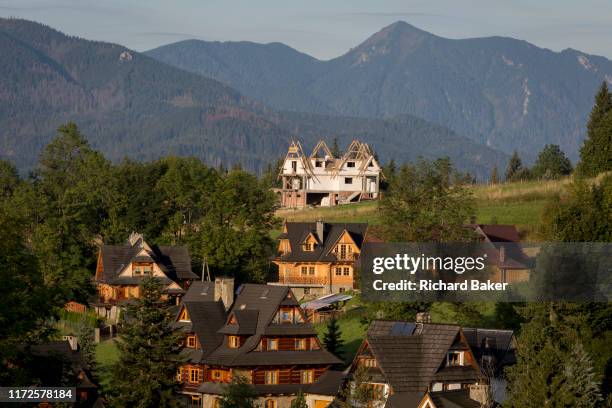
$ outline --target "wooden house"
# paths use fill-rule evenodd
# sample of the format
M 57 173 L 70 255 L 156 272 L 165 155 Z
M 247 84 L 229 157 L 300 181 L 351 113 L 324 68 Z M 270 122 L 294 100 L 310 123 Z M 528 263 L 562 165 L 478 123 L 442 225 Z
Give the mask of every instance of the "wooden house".
M 489 263 L 493 268 L 491 278 L 492 282 L 510 283 L 525 282 L 529 280 L 530 271 L 533 262 L 523 249 L 518 231 L 514 225 L 482 224 L 473 224 L 468 227 L 473 228 L 480 242 L 488 246 L 487 252 Z
M 102 245 L 99 251 L 95 277 L 98 298 L 98 302 L 94 302 L 99 314 L 103 311 L 120 304 L 140 297 L 140 286 L 145 276 L 152 276 L 160 280 L 164 285 L 164 296 L 178 304 L 178 300 L 185 292 L 193 280 L 199 278 L 191 271 L 191 260 L 187 248 L 183 246 L 155 246 L 149 245 L 141 234 L 132 233 L 127 241 L 122 245 Z
M 310 407 L 325 408 L 337 395 L 344 374 L 331 369 L 341 361 L 325 350 L 321 344 L 312 325 L 307 322 L 290 288 L 283 286 L 273 286 L 254 284 L 244 284 L 238 289 L 236 297 L 227 311 L 221 296 L 216 293 L 221 286 L 210 283 L 195 283 L 189 290 L 177 314 L 176 323 L 187 332 L 184 351 L 187 360 L 176 375 L 182 384 L 182 393 L 187 399 L 187 404 L 196 407 L 216 407 L 227 386 L 235 376 L 243 376 L 253 387 L 263 408 L 288 408 L 298 392 L 302 390 Z
M 278 281 L 274 284 L 290 286 L 298 298 L 308 295 L 318 296 L 333 293 L 345 292 L 354 288 L 355 282 L 355 267 L 361 251 L 362 245 L 366 239 L 367 223 L 329 223 L 321 221 L 314 222 L 286 222 L 278 239 L 278 248 L 276 256 L 271 261 L 278 266 Z
M 350 145 L 342 157 L 336 158 L 323 140 L 320 140 L 308 157 L 304 152 L 301 143 L 297 141 L 292 142 L 279 173 L 282 185 L 278 192 L 281 206 L 287 208 L 301 208 L 309 205 L 334 206 L 338 204 L 364 200 L 378 199 L 380 195 L 380 181 L 383 176 L 381 168 L 369 146 L 355 139 Z
M 372 406 L 390 408 L 441 408 L 445 407 L 468 408 L 477 408 L 488 396 L 492 386 L 500 386 L 491 377 L 484 368 L 494 367 L 490 372 L 499 374 L 503 365 L 511 363 L 513 356 L 513 331 L 501 330 L 467 329 L 452 325 L 389 321 L 374 321 L 370 326 L 366 336 L 358 351 L 350 369 L 351 374 L 360 366 L 366 367 L 368 378 L 367 383 L 379 398 Z

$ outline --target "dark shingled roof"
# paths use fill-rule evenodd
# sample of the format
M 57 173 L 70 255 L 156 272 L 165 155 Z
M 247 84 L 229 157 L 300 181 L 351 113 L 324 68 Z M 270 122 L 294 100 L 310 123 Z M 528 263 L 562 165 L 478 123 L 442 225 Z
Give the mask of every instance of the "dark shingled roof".
M 257 326 L 259 311 L 257 310 L 237 310 L 232 313 L 236 320 L 236 324 L 226 324 L 219 332 L 224 334 L 239 335 L 251 335 L 255 334 Z
M 447 353 L 458 337 L 460 330 L 458 326 L 438 324 L 427 324 L 386 321 L 373 321 L 367 333 L 367 342 L 373 356 L 377 359 L 378 366 L 395 393 L 410 393 L 415 392 L 423 394 L 427 391 L 429 385 L 440 371 L 440 376 L 452 376 L 454 380 L 458 371 L 450 371 L 451 369 L 441 369 Z M 471 366 L 462 367 L 462 373 L 465 379 L 471 379 L 478 375 L 478 370 Z
M 141 237 L 132 246 L 128 241 L 123 245 L 102 245 L 100 250 L 102 259 L 103 271 L 101 281 L 106 282 L 113 282 L 119 272 L 126 266 L 132 262 L 147 261 L 149 258 L 159 265 L 169 279 L 175 281 L 178 279 L 197 279 L 198 277 L 191 271 L 191 260 L 186 246 L 151 246 L 151 251 L 147 251 L 147 256 L 137 255 L 142 251 L 145 244 Z
M 287 233 L 277 237 L 280 239 L 285 238 L 289 239 L 291 247 L 291 252 L 274 258 L 281 261 L 298 262 L 335 261 L 335 256 L 330 253 L 334 245 L 345 230 L 348 232 L 360 249 L 367 230 L 367 223 L 324 223 L 323 243 L 315 246 L 314 251 L 302 251 L 302 244 L 305 238 L 311 233 L 318 239 L 316 231 L 316 222 L 286 222 Z
M 480 364 L 484 355 L 492 355 L 495 359 L 495 369 L 500 369 L 504 366 L 515 362 L 515 356 L 513 346 L 513 330 L 507 330 L 486 329 L 478 328 L 462 328 L 463 332 L 468 343 L 475 357 Z
M 244 284 L 238 290 L 238 294 L 229 314 L 234 313 L 237 317 L 238 332 L 243 324 L 247 326 L 245 331 L 253 332 L 239 349 L 228 348 L 226 340 L 211 354 L 205 360 L 206 364 L 228 366 L 260 365 L 269 364 L 277 365 L 284 364 L 300 364 L 304 363 L 319 364 L 337 364 L 341 361 L 325 350 L 288 351 L 263 352 L 254 350 L 271 323 L 280 305 L 291 295 L 291 303 L 295 302 L 294 297 L 288 287 L 283 286 L 252 284 Z M 301 327 L 301 333 L 305 335 L 317 336 L 316 330 L 309 323 Z M 223 330 L 232 326 L 226 324 Z M 290 327 L 299 325 L 286 325 Z
M 214 282 L 210 281 L 202 281 L 198 280 L 192 282 L 183 298 L 183 301 L 190 302 L 200 301 L 207 302 L 205 301 L 214 302 L 215 300 L 215 286 Z
M 68 341 L 50 341 L 45 343 L 31 346 L 30 351 L 32 356 L 36 357 L 39 363 L 35 373 L 40 376 L 42 382 L 41 386 L 60 386 L 60 382 L 62 378 L 64 368 L 70 368 L 73 372 L 77 382 L 74 386 L 85 389 L 86 388 L 93 389 L 97 388 L 90 378 L 92 378 L 87 365 L 80 351 L 76 350 L 72 350 Z M 80 373 L 84 374 L 82 378 L 78 378 Z
M 202 350 L 201 353 L 192 353 L 189 357 L 191 361 L 198 362 L 210 355 L 223 341 L 223 335 L 217 332 L 225 323 L 225 310 L 222 302 L 217 302 L 183 301 L 182 305 L 186 308 L 191 321 L 190 323 L 184 322 L 178 322 L 177 325 L 184 327 L 185 331 L 194 332 L 197 336 Z

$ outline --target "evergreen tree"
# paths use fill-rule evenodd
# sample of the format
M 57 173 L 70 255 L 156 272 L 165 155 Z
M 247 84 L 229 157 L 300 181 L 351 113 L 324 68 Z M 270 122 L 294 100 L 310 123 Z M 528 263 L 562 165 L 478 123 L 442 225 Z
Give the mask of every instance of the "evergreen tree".
M 78 343 L 79 349 L 84 360 L 89 370 L 94 371 L 96 370 L 97 361 L 96 358 L 96 350 L 94 340 L 94 328 L 87 324 L 86 318 L 85 314 L 77 326 L 77 333 Z
M 0 200 L 10 197 L 21 182 L 18 174 L 17 170 L 13 164 L 9 162 L 4 160 L 0 160 Z
M 566 394 L 564 399 L 571 400 L 574 408 L 588 408 L 595 407 L 601 400 L 600 381 L 594 369 L 592 360 L 580 342 L 577 342 L 571 351 L 569 360 L 567 361 L 564 374 L 568 381 L 568 386 L 563 388 L 562 393 Z
M 497 184 L 499 183 L 499 179 L 497 166 L 494 166 L 491 172 L 489 183 L 492 184 Z
M 609 91 L 606 82 L 604 81 L 595 98 L 595 103 L 590 115 L 589 121 L 587 125 L 587 136 L 580 150 L 580 161 L 577 167 L 578 173 L 589 178 L 603 172 L 612 170 L 612 95 Z
M 520 158 L 517 151 L 514 151 L 508 163 L 506 171 L 505 176 L 506 181 L 511 181 L 520 179 L 518 177 L 524 169 L 523 168 L 522 160 Z
M 120 340 L 117 344 L 120 354 L 119 361 L 113 366 L 110 394 L 110 401 L 113 406 L 150 407 L 167 407 L 178 406 L 178 401 L 173 393 L 177 390 L 176 373 L 181 361 L 182 335 L 172 326 L 173 316 L 169 304 L 161 298 L 162 285 L 156 278 L 146 277 L 141 287 L 141 296 L 136 303 L 128 305 L 126 319 L 122 327 Z
M 341 337 L 341 332 L 336 318 L 332 317 L 327 323 L 327 328 L 326 332 L 324 336 L 323 342 L 327 350 L 341 359 L 343 354 L 342 348 L 344 342 Z
M 546 179 L 556 179 L 570 174 L 572 170 L 572 166 L 570 160 L 565 155 L 558 145 L 550 144 L 545 146 L 539 154 L 537 159 L 531 171 L 534 177 Z
M 248 383 L 244 377 L 238 376 L 234 376 L 231 383 L 227 387 L 225 392 L 220 401 L 220 408 L 254 408 L 258 407 L 257 400 L 257 395 L 252 385 Z
M 290 408 L 308 408 L 308 406 L 306 400 L 302 391 L 300 390 L 296 396 L 296 398 L 291 401 L 291 403 Z
M 445 241 L 449 242 L 464 241 L 471 239 L 471 234 L 464 226 L 476 212 L 473 198 L 464 185 L 451 183 L 451 177 L 453 173 L 452 166 L 448 159 L 440 159 L 433 162 L 421 161 L 415 165 L 404 165 L 391 182 L 388 192 L 379 203 L 382 225 L 382 232 L 387 240 L 400 242 L 404 241 L 427 242 Z
M 334 157 L 335 158 L 340 158 L 341 154 L 340 149 L 338 145 L 337 139 L 335 136 L 333 140 L 332 146 L 330 149 L 332 154 Z
M 348 408 L 376 406 L 383 401 L 383 396 L 376 393 L 375 388 L 370 385 L 371 377 L 369 370 L 365 365 L 359 364 L 353 372 L 350 380 L 340 393 L 341 400 L 341 405 Z

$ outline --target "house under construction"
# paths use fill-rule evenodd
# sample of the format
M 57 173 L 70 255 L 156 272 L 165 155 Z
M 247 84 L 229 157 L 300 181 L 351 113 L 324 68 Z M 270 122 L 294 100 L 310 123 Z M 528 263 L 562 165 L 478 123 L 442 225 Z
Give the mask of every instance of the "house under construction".
M 380 167 L 369 146 L 365 143 L 354 139 L 342 157 L 336 158 L 324 141 L 320 140 L 308 157 L 304 152 L 301 143 L 297 141 L 292 141 L 278 177 L 282 180 L 282 186 L 279 190 L 281 206 L 285 208 L 300 208 L 309 205 L 331 206 L 346 203 L 379 198 L 379 191 L 380 180 L 383 175 Z

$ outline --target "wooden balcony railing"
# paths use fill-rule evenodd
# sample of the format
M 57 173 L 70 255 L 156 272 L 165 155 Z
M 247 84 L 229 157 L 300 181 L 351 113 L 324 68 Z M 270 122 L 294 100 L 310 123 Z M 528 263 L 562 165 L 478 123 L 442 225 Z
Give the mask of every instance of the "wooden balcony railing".
M 284 284 L 313 284 L 324 285 L 328 283 L 327 277 L 321 277 L 302 275 L 280 275 L 279 278 L 279 283 Z

